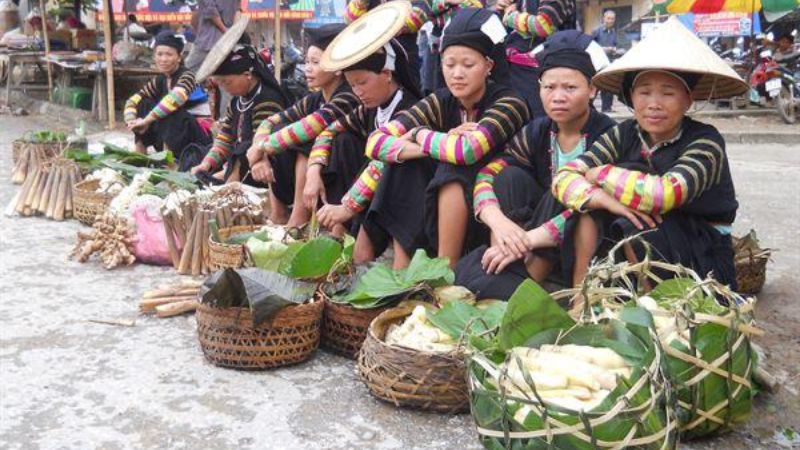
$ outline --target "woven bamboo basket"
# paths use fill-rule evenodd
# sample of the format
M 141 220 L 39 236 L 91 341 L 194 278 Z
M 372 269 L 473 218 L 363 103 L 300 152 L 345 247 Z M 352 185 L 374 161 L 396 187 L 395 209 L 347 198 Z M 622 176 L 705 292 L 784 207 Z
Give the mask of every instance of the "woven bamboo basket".
M 444 353 L 425 352 L 386 344 L 384 338 L 389 325 L 403 321 L 413 310 L 413 305 L 406 305 L 386 310 L 373 320 L 358 356 L 358 374 L 373 396 L 397 406 L 442 413 L 459 413 L 469 409 L 469 396 L 466 381 L 466 366 L 462 355 L 458 352 Z
M 250 310 L 246 308 L 219 308 L 202 303 L 198 306 L 196 314 L 199 342 L 204 355 L 208 361 L 217 366 L 245 370 L 269 369 L 299 363 L 308 359 L 318 347 L 320 340 L 320 327 L 324 306 L 322 301 L 315 301 L 285 308 L 276 314 L 271 322 L 254 327 Z
M 769 249 L 752 248 L 744 244 L 742 238 L 733 237 L 733 245 L 735 253 L 734 259 L 738 289 L 738 292 L 745 294 L 752 295 L 759 293 L 765 284 L 766 278 L 766 266 L 771 254 Z
M 96 217 L 103 214 L 108 208 L 114 197 L 112 194 L 105 192 L 98 192 L 96 191 L 99 186 L 100 180 L 84 180 L 73 186 L 73 214 L 81 223 L 91 226 L 94 222 Z
M 346 304 L 340 304 L 332 301 L 322 292 L 320 296 L 324 299 L 325 307 L 322 329 L 322 347 L 351 359 L 357 359 L 358 354 L 367 336 L 370 324 L 372 320 L 388 308 L 358 309 Z
M 239 268 L 244 267 L 247 263 L 246 247 L 242 244 L 234 244 L 217 242 L 210 235 L 209 240 L 209 265 L 212 271 L 223 270 L 227 268 Z M 252 232 L 262 227 L 264 225 L 239 225 L 234 227 L 223 228 L 219 230 L 219 235 L 222 240 L 226 240 L 232 235 L 239 233 Z

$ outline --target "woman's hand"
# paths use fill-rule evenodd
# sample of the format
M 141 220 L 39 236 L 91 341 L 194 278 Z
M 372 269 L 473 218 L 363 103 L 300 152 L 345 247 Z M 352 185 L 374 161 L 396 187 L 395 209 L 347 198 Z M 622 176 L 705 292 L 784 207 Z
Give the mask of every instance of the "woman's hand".
M 260 146 L 260 142 L 254 141 L 250 148 L 248 149 L 246 154 L 250 167 L 253 167 L 256 163 L 265 158 L 264 152 Z
M 195 166 L 191 169 L 191 174 L 195 175 L 199 172 L 209 172 L 211 169 L 209 162 L 204 161 L 199 164 Z
M 146 119 L 138 118 L 132 122 L 129 126 L 129 129 L 133 132 L 139 134 L 145 133 L 153 121 Z
M 506 255 L 512 255 L 520 259 L 531 247 L 527 233 L 518 225 L 503 214 L 499 207 L 495 206 L 489 206 L 481 212 L 480 217 L 491 230 L 495 245 Z
M 591 203 L 599 209 L 604 209 L 615 215 L 627 218 L 638 230 L 642 230 L 656 228 L 662 221 L 660 214 L 651 215 L 626 206 L 602 190 L 598 190 L 592 195 Z
M 317 216 L 319 223 L 327 229 L 333 229 L 334 226 L 345 223 L 356 215 L 344 206 L 342 205 L 331 205 L 329 204 L 324 206 L 318 211 Z
M 485 251 L 481 262 L 483 270 L 489 274 L 499 274 L 510 264 L 524 257 L 525 256 L 518 256 L 511 254 L 504 253 L 504 251 L 497 246 L 491 246 Z
M 479 124 L 475 122 L 467 122 L 462 124 L 457 127 L 450 130 L 447 134 L 457 134 L 461 135 L 476 131 L 478 128 Z
M 499 12 L 502 12 L 512 4 L 512 0 L 498 0 L 495 6 L 495 10 Z
M 251 167 L 251 173 L 253 178 L 257 181 L 264 183 L 275 183 L 275 178 L 273 169 L 269 160 L 269 158 L 265 157 Z
M 504 8 L 504 18 L 503 22 L 505 22 L 505 16 L 517 11 L 517 8 L 515 4 L 509 4 L 508 6 Z
M 318 198 L 324 205 L 326 202 L 326 193 L 324 183 L 321 176 L 321 173 L 323 166 L 319 164 L 313 164 L 308 166 L 306 176 L 306 180 L 303 192 L 303 197 L 305 205 L 308 210 L 313 210 L 318 203 Z

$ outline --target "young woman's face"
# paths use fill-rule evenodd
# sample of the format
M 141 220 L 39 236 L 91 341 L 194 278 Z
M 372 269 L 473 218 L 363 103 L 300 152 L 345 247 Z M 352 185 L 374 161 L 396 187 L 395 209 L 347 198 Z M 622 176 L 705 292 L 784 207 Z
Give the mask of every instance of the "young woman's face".
M 635 116 L 640 128 L 649 134 L 654 143 L 670 139 L 675 136 L 685 114 L 692 104 L 692 100 L 683 83 L 674 76 L 659 72 L 651 72 L 641 75 L 635 82 L 631 95 Z
M 169 75 L 175 71 L 180 66 L 181 56 L 175 48 L 164 45 L 159 45 L 155 47 L 154 57 L 156 68 L 160 73 Z
M 492 69 L 493 63 L 479 52 L 469 47 L 457 45 L 451 45 L 446 48 L 442 55 L 442 72 L 448 88 L 453 95 L 460 99 L 470 99 L 482 92 L 485 87 L 486 81 Z
M 354 93 L 367 108 L 376 108 L 385 102 L 391 94 L 393 89 L 392 76 L 392 72 L 387 70 L 377 73 L 367 70 L 354 70 L 345 72 L 345 78 L 350 85 Z
M 218 85 L 232 96 L 243 96 L 248 94 L 252 87 L 253 74 L 249 72 L 243 74 L 214 76 L 214 80 Z
M 595 89 L 581 72 L 570 68 L 559 67 L 550 69 L 543 73 L 540 79 L 540 95 L 546 114 L 555 122 L 563 125 L 582 118 L 588 112 L 591 99 L 595 93 Z
M 311 46 L 307 50 L 306 55 L 304 71 L 308 87 L 315 89 L 319 89 L 330 84 L 335 81 L 338 77 L 335 73 L 323 71 L 320 66 L 320 62 L 323 52 L 319 47 Z

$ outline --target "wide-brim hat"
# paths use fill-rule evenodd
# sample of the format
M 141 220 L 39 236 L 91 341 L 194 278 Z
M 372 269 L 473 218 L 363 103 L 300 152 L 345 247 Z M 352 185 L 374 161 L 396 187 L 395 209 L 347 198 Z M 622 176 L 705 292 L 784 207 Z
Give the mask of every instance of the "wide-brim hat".
M 241 15 L 234 23 L 219 39 L 209 51 L 202 64 L 195 75 L 197 82 L 202 82 L 214 73 L 225 60 L 229 54 L 239 42 L 241 38 L 244 34 L 249 23 L 249 16 Z
M 327 72 L 333 72 L 345 69 L 358 63 L 382 48 L 401 31 L 412 10 L 411 3 L 406 0 L 394 0 L 379 6 L 367 12 L 340 32 L 327 47 L 320 61 L 321 68 Z
M 623 80 L 627 73 L 651 70 L 674 71 L 698 75 L 699 79 L 691 93 L 693 100 L 707 100 L 732 97 L 749 91 L 749 85 L 708 46 L 680 23 L 676 16 L 672 16 L 622 56 L 593 77 L 593 84 L 601 90 L 623 96 Z

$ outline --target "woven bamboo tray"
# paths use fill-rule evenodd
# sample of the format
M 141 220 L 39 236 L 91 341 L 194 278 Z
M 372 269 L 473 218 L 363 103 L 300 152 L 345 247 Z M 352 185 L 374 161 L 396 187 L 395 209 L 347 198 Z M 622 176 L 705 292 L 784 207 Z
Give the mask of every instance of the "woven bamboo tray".
M 94 222 L 96 217 L 103 214 L 107 209 L 114 197 L 112 194 L 105 192 L 98 192 L 96 191 L 100 184 L 100 180 L 85 180 L 76 184 L 73 188 L 73 215 L 82 223 L 91 226 Z
M 245 245 L 216 242 L 211 235 L 209 238 L 209 266 L 212 271 L 223 270 L 227 268 L 240 268 L 245 266 L 247 262 L 246 250 Z M 219 235 L 222 240 L 226 240 L 232 235 L 239 233 L 250 232 L 255 231 L 264 225 L 240 225 L 219 229 Z
M 346 304 L 341 304 L 333 302 L 322 293 L 325 304 L 324 316 L 322 326 L 322 347 L 348 358 L 356 359 L 369 330 L 370 322 L 388 308 L 358 309 Z
M 197 308 L 196 315 L 199 342 L 204 355 L 208 361 L 217 366 L 245 370 L 254 370 L 267 369 L 299 363 L 309 358 L 318 347 L 320 340 L 320 327 L 324 305 L 320 300 L 295 306 L 290 306 L 277 313 L 271 322 L 262 324 L 254 328 L 250 310 L 246 308 L 218 308 L 202 303 Z
M 413 310 L 413 305 L 407 305 L 386 310 L 373 320 L 358 356 L 358 374 L 373 396 L 397 406 L 442 413 L 459 413 L 469 409 L 469 397 L 466 379 L 466 368 L 463 356 L 456 352 L 446 353 L 425 352 L 386 344 L 383 339 L 390 324 L 403 321 Z

